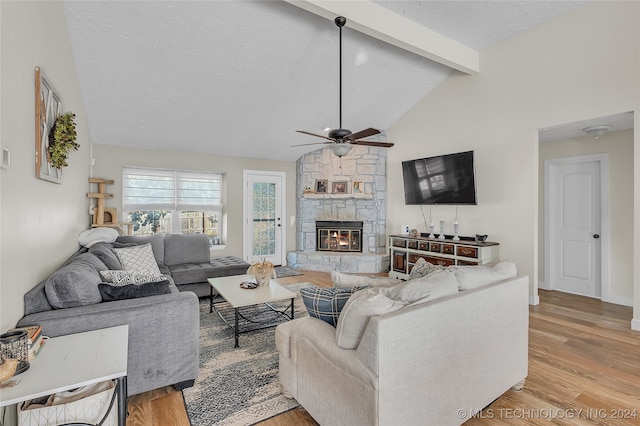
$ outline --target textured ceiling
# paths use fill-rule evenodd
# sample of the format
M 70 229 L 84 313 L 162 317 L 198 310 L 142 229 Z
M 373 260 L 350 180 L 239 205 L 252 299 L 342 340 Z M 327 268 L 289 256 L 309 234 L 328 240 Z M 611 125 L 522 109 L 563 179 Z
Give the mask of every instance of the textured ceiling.
M 338 128 L 338 30 L 333 22 L 282 1 L 237 1 L 65 1 L 67 17 L 85 111 L 93 143 L 246 157 L 293 160 L 321 145 L 291 148 L 290 145 L 322 141 L 311 136 L 296 134 L 298 129 L 321 134 L 325 127 Z M 450 68 L 350 29 L 348 21 L 343 33 L 343 127 L 356 131 L 369 127 L 385 130 L 451 73 Z M 375 1 L 381 6 L 479 51 L 581 5 L 584 1 Z

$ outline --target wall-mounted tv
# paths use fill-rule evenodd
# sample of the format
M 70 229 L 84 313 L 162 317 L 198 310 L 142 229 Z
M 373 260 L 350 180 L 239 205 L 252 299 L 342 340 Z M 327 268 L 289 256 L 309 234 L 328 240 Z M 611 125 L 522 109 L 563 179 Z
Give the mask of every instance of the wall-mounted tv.
M 475 186 L 474 159 L 474 150 L 456 153 L 412 160 L 402 162 L 405 204 L 410 205 L 434 205 L 439 204 L 462 205 L 477 205 Z

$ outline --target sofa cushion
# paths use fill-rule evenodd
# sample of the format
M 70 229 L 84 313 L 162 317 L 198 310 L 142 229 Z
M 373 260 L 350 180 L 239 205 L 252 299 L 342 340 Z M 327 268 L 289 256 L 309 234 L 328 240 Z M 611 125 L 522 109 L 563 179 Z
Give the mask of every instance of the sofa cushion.
M 146 283 L 122 285 L 113 285 L 106 283 L 101 283 L 97 285 L 103 302 L 128 299 L 138 298 L 171 293 L 170 285 L 168 280 L 161 280 Z
M 408 280 L 412 280 L 414 279 L 423 277 L 429 274 L 434 272 L 443 270 L 445 266 L 439 265 L 434 265 L 428 262 L 423 258 L 418 258 L 411 270 L 409 275 Z
M 363 288 L 361 287 L 352 287 L 348 289 L 333 288 L 329 288 L 314 286 L 310 286 L 301 289 L 300 292 L 303 302 L 310 316 L 320 319 L 335 327 L 337 324 L 340 313 L 347 301 L 354 292 Z
M 108 270 L 99 272 L 105 283 L 110 283 L 119 286 L 130 284 L 137 284 L 160 281 L 164 279 L 162 276 L 143 272 L 120 270 Z
M 461 266 L 449 267 L 455 274 L 458 281 L 458 287 L 460 291 L 476 288 L 506 279 L 517 276 L 517 269 L 515 263 L 508 261 L 499 261 L 492 267 L 480 265 L 466 266 Z
M 107 268 L 98 258 L 89 253 L 84 253 L 75 257 L 73 261 L 54 272 L 45 282 L 45 291 L 47 299 L 51 306 L 58 309 L 95 304 L 102 301 L 98 287 L 101 280 L 98 270 Z
M 338 320 L 336 328 L 336 341 L 339 346 L 346 349 L 354 349 L 358 346 L 366 328 L 370 317 L 384 314 L 396 311 L 407 305 L 405 302 L 392 300 L 382 293 L 382 288 L 367 288 L 356 292 L 351 296 L 343 308 Z
M 330 272 L 334 287 L 346 289 L 356 286 L 367 287 L 376 287 L 394 285 L 403 282 L 400 280 L 395 278 L 383 277 L 375 277 L 345 273 L 334 271 Z
M 151 244 L 144 244 L 142 245 L 129 247 L 115 248 L 114 249 L 125 270 L 130 271 L 144 272 L 159 276 L 161 273 L 153 253 Z
M 216 268 L 208 262 L 206 263 L 188 263 L 169 266 L 170 271 L 176 285 L 206 282 L 208 278 L 215 277 Z
M 423 277 L 410 280 L 405 283 L 400 285 L 382 289 L 381 292 L 391 299 L 409 304 L 416 302 L 424 302 L 448 295 L 458 293 L 458 281 L 453 271 L 447 270 L 440 271 L 431 273 Z
M 192 234 L 188 235 L 176 234 L 172 234 L 164 236 L 164 263 L 169 266 L 187 263 L 200 263 L 209 262 L 210 258 L 209 243 L 209 239 L 207 235 L 203 234 Z
M 101 242 L 95 244 L 90 247 L 88 251 L 97 257 L 105 264 L 108 269 L 113 270 L 119 270 L 123 269 L 122 264 L 116 254 L 113 250 L 112 244 Z

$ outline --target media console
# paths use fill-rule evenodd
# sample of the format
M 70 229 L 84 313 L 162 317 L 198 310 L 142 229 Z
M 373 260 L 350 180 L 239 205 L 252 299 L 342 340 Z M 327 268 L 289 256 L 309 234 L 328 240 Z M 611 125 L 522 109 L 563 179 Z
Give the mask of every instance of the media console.
M 493 242 L 477 242 L 473 239 L 468 237 L 460 237 L 462 240 L 443 239 L 423 237 L 413 237 L 406 235 L 389 235 L 389 245 L 391 265 L 389 276 L 394 278 L 407 279 L 412 267 L 419 258 L 423 258 L 429 263 L 446 266 L 459 265 L 479 265 L 491 262 L 498 259 L 498 253 L 499 243 Z

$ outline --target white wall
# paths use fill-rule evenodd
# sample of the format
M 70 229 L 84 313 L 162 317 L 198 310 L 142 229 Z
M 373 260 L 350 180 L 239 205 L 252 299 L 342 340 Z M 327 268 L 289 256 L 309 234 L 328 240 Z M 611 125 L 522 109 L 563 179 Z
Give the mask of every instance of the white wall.
M 633 175 L 634 171 L 633 156 L 633 129 L 604 134 L 596 140 L 590 135 L 540 144 L 538 225 L 539 235 L 538 257 L 539 261 L 538 272 L 540 283 L 544 281 L 544 160 L 601 153 L 609 154 L 609 210 L 610 272 L 607 278 L 610 288 L 610 300 L 631 306 L 633 298 L 633 234 L 630 230 L 633 222 Z
M 401 160 L 474 149 L 476 154 L 478 206 L 459 207 L 460 234 L 488 233 L 490 240 L 500 242 L 500 256 L 516 261 L 520 273 L 531 277 L 530 300 L 536 303 L 538 276 L 538 148 L 537 129 L 570 122 L 628 111 L 636 111 L 636 128 L 639 122 L 640 94 L 638 87 L 640 80 L 639 54 L 640 2 L 592 2 L 579 9 L 481 52 L 481 71 L 471 76 L 454 73 L 392 126 L 387 133 L 396 146 L 388 151 L 388 187 L 398 189 L 389 193 L 387 230 L 392 233 L 403 223 L 425 229 L 419 207 L 404 205 L 402 191 Z M 635 261 L 634 282 L 634 316 L 640 329 L 640 268 Z M 453 219 L 452 207 L 436 206 L 433 218 L 445 218 L 449 228 Z M 640 251 L 640 226 L 635 226 L 635 259 Z M 640 175 L 636 167 L 635 184 L 636 200 L 640 199 Z M 640 137 L 637 131 L 634 136 L 636 164 L 639 158 Z M 636 208 L 635 223 L 640 224 L 640 209 Z
M 225 249 L 214 252 L 216 256 L 230 255 L 243 257 L 242 223 L 243 201 L 243 170 L 277 171 L 286 173 L 286 211 L 282 222 L 286 232 L 286 250 L 295 250 L 295 226 L 291 226 L 289 216 L 295 216 L 296 162 L 290 162 L 219 156 L 188 153 L 127 148 L 115 146 L 93 144 L 93 153 L 96 163 L 91 174 L 97 178 L 113 179 L 115 184 L 107 187 L 107 193 L 111 193 L 115 196 L 105 202 L 106 206 L 118 208 L 118 214 L 122 216 L 122 167 L 143 167 L 216 172 L 225 174 L 225 207 L 223 213 L 227 234 L 222 238 L 226 245 Z
M 12 327 L 23 315 L 23 294 L 50 273 L 78 248 L 77 237 L 87 226 L 89 218 L 87 198 L 90 142 L 73 61 L 62 2 L 57 1 L 25 2 L 1 1 L 0 5 L 1 13 L 1 125 L 0 135 L 2 145 L 11 150 L 11 167 L 1 171 L 0 193 L 2 198 L 0 232 L 0 331 Z M 80 150 L 71 153 L 68 167 L 63 170 L 63 184 L 56 184 L 35 178 L 35 83 L 34 70 L 37 65 L 41 68 L 61 96 L 64 110 L 75 112 Z

